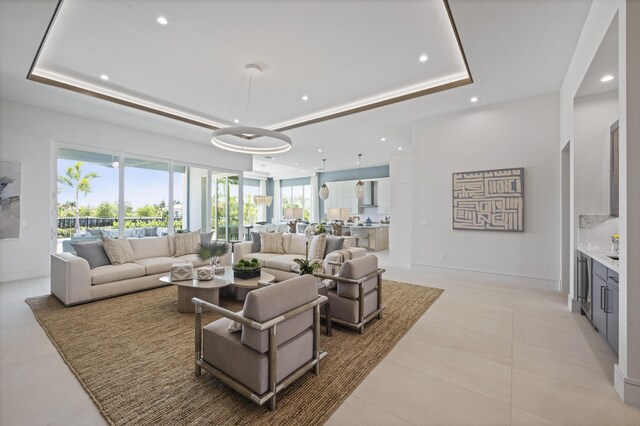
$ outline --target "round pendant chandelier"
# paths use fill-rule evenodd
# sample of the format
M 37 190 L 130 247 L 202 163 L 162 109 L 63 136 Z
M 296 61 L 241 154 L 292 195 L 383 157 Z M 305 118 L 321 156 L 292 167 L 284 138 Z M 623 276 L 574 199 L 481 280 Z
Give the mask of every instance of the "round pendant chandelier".
M 266 195 L 255 195 L 254 197 L 254 201 L 256 205 L 261 206 L 271 206 L 273 198 L 272 196 Z
M 355 187 L 356 193 L 356 197 L 360 199 L 360 198 L 364 198 L 365 190 L 365 185 L 363 181 L 361 179 L 361 160 L 362 154 L 358 154 L 359 160 L 358 158 L 359 171 L 358 176 L 359 174 L 359 179 Z
M 323 183 L 319 191 L 319 197 L 324 200 L 328 199 L 329 195 L 329 189 L 325 182 L 326 164 L 326 159 L 323 159 Z
M 218 129 L 213 132 L 211 137 L 211 141 L 213 145 L 219 148 L 235 152 L 260 155 L 283 153 L 291 149 L 292 145 L 291 138 L 280 132 L 264 128 L 247 126 L 231 126 Z M 245 109 L 245 123 L 247 123 L 253 78 L 259 76 L 262 72 L 262 68 L 255 64 L 248 64 L 245 68 L 245 73 L 249 78 L 249 82 L 247 92 L 247 103 Z M 232 111 L 244 83 L 244 78 L 232 105 L 231 109 Z

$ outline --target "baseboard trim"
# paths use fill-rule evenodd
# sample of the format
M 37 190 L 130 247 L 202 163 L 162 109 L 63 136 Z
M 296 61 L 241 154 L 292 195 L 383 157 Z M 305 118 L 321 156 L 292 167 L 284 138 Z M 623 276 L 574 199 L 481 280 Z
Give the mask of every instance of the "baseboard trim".
M 556 279 L 516 274 L 504 272 L 482 270 L 470 268 L 448 266 L 442 265 L 424 264 L 411 262 L 411 269 L 416 271 L 439 274 L 446 273 L 460 277 L 469 278 L 477 278 L 477 274 L 481 274 L 483 278 L 493 280 L 502 283 L 510 283 L 528 287 L 541 288 L 556 291 L 562 291 L 561 281 Z
M 619 364 L 614 364 L 614 387 L 616 392 L 624 403 L 630 405 L 640 408 L 640 380 L 626 377 Z
M 4 282 L 21 280 L 25 279 L 41 277 L 46 276 L 50 274 L 50 269 L 41 269 L 39 270 L 33 270 L 16 272 L 6 273 L 0 273 L 0 282 Z
M 568 306 L 571 312 L 576 313 L 581 313 L 581 302 L 577 300 L 572 298 L 570 294 L 568 296 L 567 294 L 568 300 Z

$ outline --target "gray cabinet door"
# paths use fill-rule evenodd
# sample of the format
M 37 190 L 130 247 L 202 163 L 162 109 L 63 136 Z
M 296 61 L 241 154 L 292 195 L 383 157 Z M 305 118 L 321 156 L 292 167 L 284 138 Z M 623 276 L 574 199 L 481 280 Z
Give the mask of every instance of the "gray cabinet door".
M 607 328 L 607 315 L 604 309 L 604 294 L 607 287 L 607 283 L 597 275 L 593 273 L 592 280 L 592 321 L 594 325 L 598 330 L 602 336 L 606 339 Z
M 605 301 L 607 314 L 607 332 L 606 334 L 607 340 L 616 353 L 618 353 L 618 338 L 619 316 L 619 291 L 610 285 L 607 286 Z

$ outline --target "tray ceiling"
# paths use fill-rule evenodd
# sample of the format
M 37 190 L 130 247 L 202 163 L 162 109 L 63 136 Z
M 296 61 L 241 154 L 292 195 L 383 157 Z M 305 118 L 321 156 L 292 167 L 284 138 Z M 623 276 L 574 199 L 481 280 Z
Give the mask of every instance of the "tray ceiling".
M 241 124 L 284 130 L 349 114 L 467 84 L 472 81 L 447 2 L 438 0 L 372 1 L 203 1 L 199 0 L 126 2 L 94 0 L 65 0 L 60 2 L 28 76 L 33 80 L 62 87 L 209 128 L 232 126 L 237 118 Z M 254 78 L 250 101 L 247 109 L 247 83 L 243 68 L 252 62 L 263 67 L 263 75 Z M 167 18 L 167 26 L 156 22 L 159 16 Z M 419 61 L 420 55 L 428 55 L 428 61 Z M 99 77 L 104 74 L 109 77 L 107 82 Z

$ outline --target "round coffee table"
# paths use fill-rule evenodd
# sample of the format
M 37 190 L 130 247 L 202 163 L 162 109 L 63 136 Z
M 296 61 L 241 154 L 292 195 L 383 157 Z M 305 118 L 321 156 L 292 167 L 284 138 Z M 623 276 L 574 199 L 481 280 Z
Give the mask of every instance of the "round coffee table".
M 255 278 L 245 279 L 235 278 L 233 271 L 232 266 L 224 266 L 224 274 L 216 275 L 214 279 L 206 281 L 195 278 L 191 280 L 177 281 L 172 281 L 169 274 L 161 277 L 159 281 L 178 286 L 178 311 L 182 313 L 191 313 L 195 312 L 195 306 L 191 301 L 192 297 L 196 297 L 212 304 L 219 305 L 219 290 L 230 285 L 235 286 L 235 299 L 238 301 L 244 301 L 248 292 L 255 289 L 259 288 L 259 282 L 271 283 L 275 281 L 275 276 L 266 272 L 262 271 L 260 276 Z M 193 273 L 197 273 L 196 269 Z
M 235 299 L 238 301 L 244 301 L 248 293 L 252 290 L 259 288 L 259 282 L 270 283 L 275 282 L 275 276 L 266 272 L 262 271 L 260 277 L 245 279 L 235 278 L 232 266 L 225 266 L 224 278 L 230 282 L 228 283 L 235 287 Z
M 195 306 L 190 300 L 195 297 L 210 303 L 217 305 L 219 304 L 219 289 L 228 286 L 230 283 L 220 275 L 211 280 L 199 280 L 195 278 L 191 280 L 176 281 L 172 281 L 170 275 L 160 277 L 160 281 L 178 286 L 178 312 L 185 313 L 191 313 L 195 312 Z M 193 273 L 198 273 L 195 269 Z

